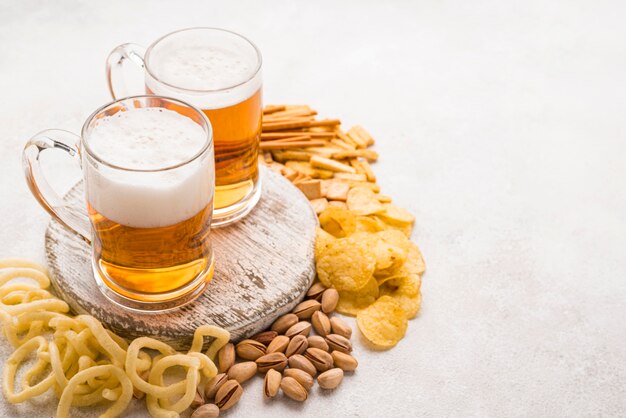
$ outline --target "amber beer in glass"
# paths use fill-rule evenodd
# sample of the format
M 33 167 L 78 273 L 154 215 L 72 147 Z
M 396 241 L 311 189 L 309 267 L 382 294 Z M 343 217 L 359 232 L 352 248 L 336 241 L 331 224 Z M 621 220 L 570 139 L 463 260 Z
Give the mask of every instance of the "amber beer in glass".
M 261 192 L 258 165 L 258 157 L 262 115 L 262 100 L 261 55 L 255 45 L 239 34 L 217 28 L 190 28 L 171 33 L 157 40 L 144 52 L 143 48 L 133 44 L 125 44 L 115 49 L 109 57 L 107 68 L 110 90 L 114 97 L 127 94 L 121 73 L 125 59 L 144 65 L 145 88 L 148 93 L 179 98 L 194 105 L 205 113 L 212 125 L 214 135 L 216 180 L 213 221 L 213 226 L 227 225 L 245 216 L 257 204 Z
M 210 236 L 214 190 L 214 160 L 211 127 L 204 114 L 186 103 L 177 100 L 149 95 L 133 97 L 114 102 L 98 110 L 87 120 L 79 137 L 64 131 L 52 130 L 42 132 L 30 140 L 23 153 L 28 183 L 37 198 L 50 213 L 91 241 L 93 266 L 100 288 L 109 299 L 125 307 L 140 310 L 166 310 L 187 303 L 199 295 L 213 275 L 213 260 Z M 39 166 L 39 153 L 52 148 L 62 149 L 74 157 L 80 156 L 89 221 L 78 218 L 64 207 L 55 204 L 59 199 L 48 187 Z

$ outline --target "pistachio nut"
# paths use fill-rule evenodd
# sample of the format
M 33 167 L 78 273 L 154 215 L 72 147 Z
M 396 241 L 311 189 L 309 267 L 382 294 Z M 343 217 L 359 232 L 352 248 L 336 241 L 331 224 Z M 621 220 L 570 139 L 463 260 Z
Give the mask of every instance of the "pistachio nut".
M 314 348 L 308 348 L 304 355 L 315 367 L 318 371 L 323 372 L 329 370 L 333 365 L 333 360 L 331 355 L 327 352 L 320 349 Z
M 334 365 L 340 368 L 345 371 L 353 371 L 358 367 L 358 361 L 354 357 L 349 354 L 339 351 L 332 351 L 331 355 L 334 361 Z
M 329 351 L 329 347 L 325 340 L 322 336 L 316 335 L 312 336 L 308 336 L 308 343 L 309 347 L 318 348 L 325 351 Z
M 271 342 L 270 343 L 267 347 L 266 353 L 279 352 L 285 352 L 289 344 L 290 340 L 289 338 L 283 335 L 279 335 Z
M 343 370 L 339 368 L 334 368 L 320 374 L 317 379 L 319 386 L 323 389 L 335 389 L 341 382 L 343 378 L 344 374 Z
M 314 384 L 314 380 L 312 376 L 308 373 L 302 370 L 295 368 L 289 368 L 284 371 L 284 377 L 291 377 L 295 379 L 299 383 L 308 391 L 312 388 Z
M 286 357 L 290 357 L 295 354 L 303 354 L 308 347 L 308 343 L 307 338 L 303 335 L 296 335 L 291 339 L 285 352 Z
M 251 360 L 253 361 L 266 354 L 266 346 L 262 343 L 258 341 L 250 339 L 246 339 L 238 343 L 236 347 L 236 352 L 239 357 L 246 360 Z
M 290 366 L 288 367 L 302 370 L 309 374 L 309 375 L 313 376 L 317 373 L 317 369 L 315 367 L 312 362 L 302 355 L 297 354 L 290 357 L 288 361 Z
M 282 372 L 286 366 L 288 362 L 288 360 L 284 353 L 277 352 L 273 352 L 265 355 L 257 359 L 256 362 L 259 372 L 264 373 L 271 369 L 274 369 Z
M 286 337 L 292 338 L 297 335 L 303 335 L 308 336 L 310 332 L 311 328 L 311 324 L 309 322 L 305 321 L 300 321 L 294 325 L 289 328 L 285 333 Z
M 329 346 L 331 351 L 335 350 L 347 353 L 350 353 L 352 350 L 352 345 L 350 341 L 346 338 L 340 335 L 336 334 L 330 334 L 325 337 L 325 339 Z
M 217 392 L 215 396 L 215 403 L 221 411 L 226 410 L 230 408 L 236 404 L 241 397 L 243 393 L 243 389 L 239 383 L 235 380 L 229 380 L 223 384 Z
M 218 370 L 221 374 L 225 372 L 235 363 L 235 351 L 233 343 L 228 343 L 218 351 Z
M 207 382 L 205 389 L 205 400 L 210 400 L 214 398 L 216 394 L 219 389 L 228 379 L 227 375 L 224 373 L 220 373 L 215 376 Z
M 311 319 L 311 323 L 313 328 L 317 334 L 323 337 L 331 333 L 331 324 L 330 320 L 326 314 L 320 311 L 316 311 L 313 315 Z
M 325 290 L 322 295 L 321 302 L 321 308 L 324 313 L 330 313 L 334 311 L 336 307 L 339 300 L 339 294 L 337 290 L 333 288 L 328 288 L 330 289 Z
M 284 377 L 281 382 L 280 386 L 284 394 L 290 398 L 296 401 L 302 402 L 306 400 L 308 396 L 308 393 L 306 389 L 292 377 Z
M 257 372 L 257 364 L 253 361 L 247 361 L 245 362 L 237 363 L 229 369 L 227 374 L 229 379 L 235 380 L 241 384 L 245 382 L 254 376 Z
M 271 329 L 279 334 L 284 334 L 288 329 L 294 325 L 299 321 L 298 317 L 295 314 L 289 313 L 280 317 L 272 324 Z
M 266 374 L 264 380 L 264 395 L 268 398 L 272 398 L 276 396 L 280 387 L 281 382 L 282 378 L 281 373 L 273 369 L 270 369 Z

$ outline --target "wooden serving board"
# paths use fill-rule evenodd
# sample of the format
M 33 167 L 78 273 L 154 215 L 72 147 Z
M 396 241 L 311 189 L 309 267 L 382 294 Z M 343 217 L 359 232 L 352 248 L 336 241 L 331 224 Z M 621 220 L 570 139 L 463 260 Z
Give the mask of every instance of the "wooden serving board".
M 304 296 L 315 276 L 314 255 L 314 242 L 317 217 L 303 194 L 282 176 L 262 168 L 263 193 L 260 201 L 249 215 L 234 225 L 212 230 L 211 237 L 216 264 L 214 277 L 200 297 L 190 304 L 178 309 L 162 313 L 139 313 L 119 307 L 102 295 L 97 286 L 91 264 L 91 247 L 80 236 L 54 220 L 50 222 L 45 238 L 46 255 L 54 289 L 71 307 L 76 314 L 91 314 L 117 334 L 129 339 L 144 336 L 156 337 L 180 350 L 188 348 L 194 331 L 199 325 L 212 324 L 230 330 L 232 339 L 239 340 L 266 329 L 277 317 L 291 310 Z M 86 217 L 82 183 L 78 183 L 65 197 L 68 206 Z

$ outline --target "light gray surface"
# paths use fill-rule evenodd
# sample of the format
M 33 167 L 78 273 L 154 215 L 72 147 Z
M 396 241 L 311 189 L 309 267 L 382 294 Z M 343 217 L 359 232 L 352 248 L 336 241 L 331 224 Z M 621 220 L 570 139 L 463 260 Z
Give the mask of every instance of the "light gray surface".
M 76 131 L 91 111 L 109 99 L 103 75 L 104 56 L 117 44 L 131 40 L 145 44 L 170 30 L 195 25 L 216 25 L 240 31 L 255 41 L 264 53 L 265 103 L 310 103 L 324 115 L 363 125 L 376 137 L 382 158 L 375 168 L 384 191 L 417 215 L 415 235 L 427 261 L 422 315 L 410 322 L 407 337 L 390 352 L 370 352 L 357 343 L 360 370 L 331 395 L 316 392 L 304 406 L 280 400 L 268 404 L 262 400 L 260 378 L 246 385 L 244 399 L 226 417 L 323 416 L 376 417 L 441 416 L 614 416 L 626 414 L 626 268 L 623 254 L 626 243 L 625 133 L 626 87 L 626 3 L 619 1 L 504 1 L 339 2 L 162 2 L 158 1 L 46 2 L 1 0 L 0 7 L 0 129 L 0 256 L 20 256 L 43 260 L 43 236 L 48 218 L 27 191 L 20 169 L 20 148 L 29 135 L 52 126 Z M 0 416 L 53 416 L 53 402 L 41 400 L 14 408 L 0 401 Z M 143 416 L 143 407 L 136 405 L 131 416 Z M 9 350 L 2 344 L 0 358 L 6 358 Z

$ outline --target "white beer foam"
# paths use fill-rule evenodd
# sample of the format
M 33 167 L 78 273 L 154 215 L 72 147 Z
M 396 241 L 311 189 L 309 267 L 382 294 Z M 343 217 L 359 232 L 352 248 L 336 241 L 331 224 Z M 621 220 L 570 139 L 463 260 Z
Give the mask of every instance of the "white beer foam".
M 210 153 L 179 168 L 155 172 L 140 172 L 120 170 L 101 165 L 96 169 L 85 156 L 82 162 L 86 172 L 87 199 L 94 209 L 107 218 L 123 225 L 140 228 L 161 227 L 176 224 L 194 216 L 212 202 L 213 194 L 214 175 L 212 161 L 214 155 Z M 207 140 L 205 131 L 189 118 L 171 110 L 159 108 L 143 108 L 120 112 L 100 119 L 89 134 L 88 141 L 91 152 L 104 162 L 128 169 L 149 170 L 165 168 L 187 161 L 201 150 Z
M 155 78 L 146 72 L 146 84 L 149 90 L 158 95 L 174 97 L 192 104 L 203 109 L 215 109 L 231 106 L 241 102 L 254 95 L 261 86 L 261 71 L 257 71 L 258 59 L 256 51 L 252 46 L 232 48 L 204 44 L 198 41 L 194 44 L 182 45 L 173 42 L 160 45 L 152 51 L 146 64 Z

